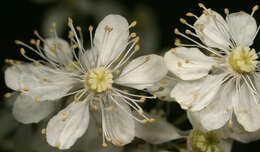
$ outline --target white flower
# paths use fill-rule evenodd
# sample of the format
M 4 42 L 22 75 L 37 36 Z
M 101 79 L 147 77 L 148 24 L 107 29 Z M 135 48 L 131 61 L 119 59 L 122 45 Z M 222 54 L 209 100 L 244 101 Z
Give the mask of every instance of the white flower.
M 137 22 L 133 22 L 129 25 L 124 17 L 117 15 L 108 15 L 101 21 L 96 30 L 94 38 L 92 43 L 92 36 L 93 26 L 89 27 L 91 42 L 91 50 L 85 50 L 83 46 L 83 39 L 80 27 L 74 28 L 72 21 L 70 18 L 68 24 L 71 30 L 69 34 L 71 45 L 56 36 L 55 28 L 51 29 L 55 38 L 44 40 L 36 31 L 35 33 L 44 44 L 43 48 L 39 45 L 40 40 L 31 40 L 31 43 L 36 45 L 37 50 L 20 41 L 16 41 L 16 43 L 31 49 L 47 61 L 37 61 L 27 56 L 23 47 L 20 53 L 35 64 L 16 64 L 6 70 L 5 74 L 5 78 L 7 86 L 14 90 L 22 92 L 22 97 L 23 103 L 17 100 L 14 107 L 14 113 L 17 119 L 25 123 L 38 122 L 51 112 L 53 108 L 40 109 L 47 106 L 60 98 L 72 95 L 74 96 L 74 102 L 72 102 L 49 121 L 46 130 L 47 141 L 50 145 L 58 147 L 60 149 L 68 149 L 84 134 L 89 124 L 89 108 L 100 111 L 102 119 L 102 128 L 103 146 L 107 147 L 107 141 L 119 146 L 122 146 L 130 142 L 135 137 L 135 120 L 141 123 L 154 122 L 155 120 L 147 117 L 137 102 L 144 102 L 146 98 L 156 98 L 152 96 L 139 95 L 122 90 L 122 88 L 128 88 L 143 89 L 162 79 L 167 72 L 162 56 L 154 55 L 142 56 L 128 62 L 136 51 L 140 48 L 138 44 L 139 39 L 134 32 L 129 35 L 129 28 L 134 27 Z M 142 120 L 136 117 L 132 114 L 132 109 L 138 112 L 142 116 Z M 79 52 L 77 56 L 75 52 L 77 48 Z M 76 30 L 80 33 L 78 38 Z M 36 104 L 43 104 L 39 106 Z
M 185 81 L 178 83 L 172 91 L 170 96 L 175 98 L 182 108 L 188 110 L 198 117 L 202 126 L 208 130 L 214 130 L 222 127 L 227 123 L 232 127 L 232 115 L 234 114 L 240 124 L 244 127 L 246 131 L 255 131 L 260 128 L 260 83 L 259 66 L 258 55 L 254 49 L 250 49 L 258 30 L 255 19 L 252 17 L 258 6 L 254 7 L 251 15 L 244 12 L 228 13 L 228 9 L 224 9 L 227 15 L 226 20 L 220 15 L 214 11 L 208 9 L 201 3 L 198 5 L 204 9 L 203 14 L 199 17 L 187 12 L 187 16 L 194 16 L 197 20 L 194 25 L 188 24 L 186 20 L 180 19 L 181 22 L 193 28 L 196 34 L 189 30 L 185 30 L 186 35 L 175 29 L 175 33 L 182 36 L 195 43 L 195 45 L 181 44 L 178 39 L 175 44 L 181 46 L 172 51 L 167 52 L 165 56 L 165 61 L 169 70 Z M 193 36 L 199 38 L 204 44 L 198 42 L 187 35 Z M 198 47 L 207 50 L 206 55 L 199 50 Z M 184 46 L 194 46 L 198 48 L 185 48 Z

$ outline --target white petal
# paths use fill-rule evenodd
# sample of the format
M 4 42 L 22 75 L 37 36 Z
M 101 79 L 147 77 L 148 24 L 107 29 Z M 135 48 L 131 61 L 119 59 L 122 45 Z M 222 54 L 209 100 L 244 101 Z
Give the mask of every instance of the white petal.
M 48 116 L 52 113 L 57 109 L 57 102 L 52 101 L 40 102 L 38 103 L 33 100 L 30 96 L 26 96 L 18 96 L 13 106 L 13 114 L 16 120 L 22 123 L 26 123 L 24 124 L 31 123 L 37 123 Z
M 8 68 L 5 72 L 5 79 L 6 85 L 12 89 L 23 92 L 24 94 L 32 97 L 33 99 L 38 98 L 42 101 L 51 100 L 55 100 L 60 98 L 66 95 L 68 91 L 69 91 L 76 85 L 74 84 L 78 84 L 78 81 L 69 77 L 67 73 L 63 73 L 60 71 L 56 71 L 46 66 L 35 66 L 32 64 L 22 64 L 20 65 L 14 65 Z M 47 77 L 48 81 L 44 81 Z M 29 89 L 25 92 L 24 89 Z
M 115 98 L 117 101 L 119 105 L 117 105 L 114 101 L 110 100 L 112 99 L 104 100 L 105 107 L 113 106 L 116 108 L 113 110 L 105 110 L 104 113 L 104 118 L 102 118 L 105 122 L 104 126 L 112 139 L 112 142 L 113 144 L 122 146 L 127 144 L 131 142 L 134 138 L 135 134 L 135 123 L 133 119 L 126 112 L 131 113 L 131 111 L 130 107 L 123 102 L 121 98 Z
M 218 130 L 224 138 L 230 138 L 240 142 L 247 143 L 258 140 L 260 137 L 260 129 L 254 132 L 249 132 L 244 129 L 237 121 L 236 117 L 234 116 L 233 115 L 232 122 L 232 126 L 228 125 L 228 123 L 222 128 Z
M 46 56 L 52 60 L 52 61 L 56 61 L 56 62 L 64 65 L 68 65 L 69 63 L 73 61 L 72 49 L 70 47 L 68 43 L 64 40 L 60 38 L 54 39 L 56 38 L 48 38 L 47 40 L 46 38 L 46 43 L 44 45 L 44 49 Z
M 255 19 L 250 15 L 246 13 L 241 11 L 242 12 L 233 13 L 227 16 L 226 19 L 231 33 L 232 37 L 235 41 L 237 46 L 242 46 L 246 47 L 252 45 L 253 43 L 254 37 L 256 33 L 257 27 L 257 25 Z
M 95 68 L 97 56 L 97 52 L 98 53 L 96 48 L 91 48 L 91 49 L 86 51 L 86 52 L 83 53 L 85 54 L 80 54 L 79 57 L 80 62 L 83 66 L 84 67 Z
M 160 100 L 167 101 L 175 101 L 173 97 L 172 99 L 170 96 L 170 93 L 177 83 L 177 82 L 181 81 L 183 80 L 181 80 L 175 76 L 170 76 L 166 75 L 163 79 L 158 82 L 157 81 L 154 85 L 147 88 L 148 92 L 152 94 L 156 94 Z
M 123 70 L 120 75 L 118 79 L 115 80 L 115 83 L 131 87 L 138 89 L 143 89 L 152 85 L 160 80 L 166 75 L 168 71 L 165 65 L 162 57 L 157 55 L 151 54 L 152 55 L 138 57 L 129 63 Z
M 222 16 L 216 12 L 212 10 L 209 9 L 207 10 L 209 14 L 207 15 L 203 13 L 199 18 L 194 24 L 194 25 L 196 29 L 196 33 L 201 37 L 203 37 L 203 39 L 200 39 L 208 46 L 213 47 L 221 49 L 228 49 L 231 44 L 230 43 L 229 39 L 230 37 L 228 31 L 229 33 L 229 30 L 227 24 Z M 201 32 L 201 28 L 202 26 L 203 30 Z
M 196 117 L 198 118 L 194 119 L 199 121 L 200 122 L 196 122 L 204 126 L 202 127 L 206 129 L 209 131 L 217 129 L 223 127 L 230 118 L 231 120 L 232 106 L 232 99 L 234 92 L 235 87 L 233 82 L 230 81 L 225 84 L 220 88 L 215 97 L 214 96 L 212 102 L 203 109 L 199 111 L 194 112 L 190 112 L 190 116 L 191 114 L 193 118 Z
M 126 48 L 128 40 L 129 34 L 129 25 L 126 19 L 123 17 L 119 15 L 108 15 L 100 22 L 96 30 L 94 38 L 94 44 L 96 48 L 97 46 L 99 57 L 99 61 L 101 65 L 105 65 L 112 61 L 113 60 Z M 107 26 L 113 29 L 111 30 L 113 31 L 106 31 L 105 28 Z
M 220 146 L 223 151 L 224 152 L 231 152 L 232 148 L 233 141 L 229 139 L 225 140 L 221 140 L 219 144 L 219 148 Z
M 135 125 L 135 129 L 136 135 L 137 137 L 142 139 L 152 144 L 161 144 L 165 142 L 172 141 L 170 140 L 179 139 L 183 137 L 179 134 L 179 130 L 162 118 L 156 115 L 152 115 L 150 116 L 156 120 L 154 123 L 143 124 L 139 122 L 136 121 Z
M 236 99 L 238 100 L 234 100 L 233 103 L 234 111 L 236 115 L 238 121 L 247 131 L 252 132 L 257 130 L 260 129 L 260 116 L 259 118 L 260 112 L 259 97 L 254 94 L 245 83 L 241 86 L 240 91 L 237 90 L 236 95 Z
M 176 49 L 175 47 L 175 52 L 171 51 L 169 51 L 165 54 L 164 59 L 166 65 L 169 70 L 170 71 L 179 77 L 184 80 L 193 80 L 201 78 L 207 75 L 212 68 L 213 65 L 217 65 L 216 61 L 212 58 L 205 55 L 198 49 L 197 48 L 193 48 L 177 47 Z
M 178 83 L 172 91 L 170 95 L 171 97 L 175 98 L 178 103 L 180 104 L 183 109 L 188 109 L 192 111 L 198 111 L 202 109 L 215 100 L 215 97 L 220 88 L 223 78 L 227 75 L 224 73 L 221 74 L 212 76 L 212 75 L 207 76 L 207 77 L 192 81 L 185 81 Z
M 50 145 L 55 146 L 60 149 L 69 149 L 77 140 L 79 138 L 84 134 L 88 126 L 89 122 L 89 107 L 85 100 L 82 102 L 73 102 L 51 119 L 48 124 L 46 130 L 46 135 L 47 141 Z

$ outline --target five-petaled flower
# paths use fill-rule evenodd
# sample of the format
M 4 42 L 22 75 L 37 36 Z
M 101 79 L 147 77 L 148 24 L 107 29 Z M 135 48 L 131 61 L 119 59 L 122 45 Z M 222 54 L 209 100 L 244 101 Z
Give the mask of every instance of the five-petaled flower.
M 238 122 L 244 127 L 246 131 L 252 132 L 260 129 L 260 79 L 258 53 L 251 47 L 259 29 L 253 16 L 254 12 L 258 10 L 258 6 L 253 7 L 251 15 L 244 12 L 243 11 L 229 14 L 229 10 L 225 8 L 226 19 L 216 12 L 207 8 L 199 2 L 199 6 L 203 9 L 203 14 L 199 17 L 190 12 L 185 15 L 193 17 L 197 20 L 194 25 L 190 25 L 185 19 L 181 18 L 180 22 L 194 29 L 196 31 L 186 30 L 186 34 L 182 33 L 176 28 L 175 33 L 195 43 L 196 44 L 182 44 L 178 38 L 175 43 L 178 47 L 166 53 L 165 60 L 168 69 L 183 80 L 177 84 L 170 94 L 180 104 L 183 109 L 187 109 L 200 123 L 200 125 L 208 130 L 212 130 L 220 128 L 227 124 L 232 127 L 232 115 L 236 116 Z M 197 41 L 191 37 L 199 38 L 203 43 Z M 204 49 L 205 53 L 201 53 Z
M 141 123 L 154 122 L 155 120 L 147 116 L 137 102 L 144 102 L 146 98 L 155 98 L 156 95 L 150 96 L 140 95 L 126 91 L 127 88 L 134 88 L 140 90 L 150 86 L 164 77 L 167 73 L 167 69 L 164 64 L 163 58 L 157 55 L 142 56 L 130 61 L 131 58 L 140 48 L 138 44 L 139 38 L 135 33 L 129 34 L 129 28 L 136 26 L 135 20 L 129 25 L 124 17 L 117 15 L 107 15 L 98 26 L 95 33 L 94 40 L 92 35 L 93 27 L 89 27 L 91 42 L 91 49 L 85 50 L 83 43 L 81 28 L 79 27 L 74 28 L 72 20 L 69 17 L 68 24 L 71 30 L 69 33 L 70 44 L 63 40 L 57 37 L 54 24 L 51 30 L 54 34 L 54 38 L 44 39 L 35 31 L 38 40 L 31 39 L 31 44 L 35 45 L 36 49 L 20 41 L 16 41 L 17 44 L 30 49 L 44 59 L 38 61 L 28 57 L 24 48 L 21 48 L 21 54 L 34 63 L 26 63 L 14 64 L 5 71 L 5 80 L 8 87 L 22 93 L 17 98 L 13 109 L 13 113 L 17 120 L 24 123 L 29 123 L 38 122 L 46 117 L 56 109 L 55 105 L 59 99 L 64 97 L 73 96 L 73 100 L 67 99 L 69 103 L 67 107 L 62 110 L 50 120 L 44 133 L 46 132 L 47 141 L 50 145 L 58 147 L 60 149 L 68 149 L 75 143 L 77 139 L 83 135 L 87 128 L 89 123 L 89 108 L 99 111 L 101 115 L 102 128 L 103 146 L 107 147 L 107 141 L 119 146 L 121 146 L 131 142 L 135 135 L 135 120 Z M 136 117 L 131 110 L 137 111 L 142 118 Z M 74 53 L 78 49 L 78 54 Z M 43 42 L 43 46 L 39 43 Z M 9 63 L 13 60 L 8 60 Z

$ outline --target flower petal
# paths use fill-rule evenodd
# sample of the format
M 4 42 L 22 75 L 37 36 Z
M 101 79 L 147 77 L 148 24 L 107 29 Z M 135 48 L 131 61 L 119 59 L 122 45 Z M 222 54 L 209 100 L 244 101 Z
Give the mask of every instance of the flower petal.
M 193 80 L 201 78 L 207 75 L 210 70 L 211 70 L 213 65 L 217 65 L 216 61 L 212 58 L 205 55 L 198 49 L 196 48 L 192 48 L 179 47 L 167 52 L 164 57 L 164 60 L 166 65 L 169 70 L 177 76 L 184 80 Z
M 229 30 L 226 22 L 222 16 L 216 12 L 212 10 L 209 9 L 207 10 L 208 14 L 205 14 L 203 13 L 194 24 L 195 30 L 196 28 L 196 33 L 201 37 L 203 37 L 203 39 L 201 39 L 207 46 L 222 49 L 228 49 L 231 44 L 229 40 L 230 36 L 229 35 Z
M 183 137 L 179 134 L 179 130 L 172 125 L 167 122 L 167 121 L 156 115 L 151 115 L 151 117 L 155 118 L 156 121 L 153 123 L 143 124 L 139 122 L 136 121 L 135 125 L 135 129 L 136 135 L 137 137 L 142 139 L 152 144 L 161 144 L 165 142 L 172 141 L 170 140 L 179 139 Z
M 160 100 L 167 101 L 175 101 L 173 97 L 172 99 L 170 96 L 170 93 L 177 83 L 178 82 L 183 80 L 178 79 L 176 76 L 170 76 L 166 75 L 163 79 L 158 82 L 157 81 L 154 85 L 147 88 L 148 92 L 152 94 L 156 94 Z
M 241 46 L 246 47 L 250 46 L 254 43 L 253 42 L 257 29 L 257 25 L 255 19 L 250 15 L 246 13 L 241 11 L 241 12 L 232 13 L 227 16 L 226 19 L 232 36 L 237 46 Z
M 73 102 L 55 116 L 50 120 L 47 126 L 46 133 L 47 141 L 51 146 L 55 146 L 60 149 L 69 149 L 77 140 L 79 138 L 84 134 L 88 126 L 89 122 L 89 107 L 86 100 L 85 101 L 79 102 Z
M 123 17 L 119 15 L 108 15 L 100 22 L 96 30 L 94 38 L 94 44 L 98 51 L 99 57 L 99 62 L 102 66 L 107 64 L 116 58 L 126 47 L 128 42 L 129 32 L 129 25 L 126 19 Z M 112 29 L 111 30 L 111 31 L 106 30 L 107 27 Z
M 60 38 L 48 38 L 47 40 L 46 38 L 46 43 L 44 45 L 44 50 L 47 57 L 51 59 L 51 60 L 64 65 L 68 65 L 69 63 L 73 61 L 73 57 L 72 50 L 69 45 L 66 41 Z
M 13 106 L 13 114 L 16 120 L 22 123 L 26 123 L 24 124 L 31 123 L 37 123 L 51 114 L 57 109 L 58 103 L 58 102 L 49 101 L 36 103 L 30 96 L 23 95 L 25 96 L 17 96 L 16 100 Z
M 246 131 L 252 132 L 257 130 L 260 129 L 260 117 L 259 119 L 260 112 L 259 97 L 253 93 L 249 87 L 249 86 L 244 83 L 241 87 L 240 90 L 237 90 L 236 95 L 236 100 L 233 101 L 233 105 L 235 114 L 239 123 L 244 127 Z
M 118 97 L 115 97 L 116 102 L 111 99 L 107 99 L 109 100 L 104 99 L 104 107 L 108 107 L 113 106 L 114 108 L 113 110 L 109 110 L 105 109 L 104 112 L 104 122 L 104 126 L 106 129 L 108 134 L 112 140 L 112 143 L 118 146 L 122 146 L 127 144 L 131 142 L 134 138 L 135 134 L 135 124 L 133 118 L 130 117 L 129 114 L 131 111 L 130 107 L 125 103 L 124 103 L 122 99 Z
M 139 89 L 143 89 L 145 88 L 153 85 L 153 83 L 157 82 L 163 78 L 167 73 L 168 71 L 165 65 L 162 57 L 157 55 L 151 54 L 153 55 L 143 56 L 139 57 L 130 62 L 123 70 L 119 76 L 115 81 L 115 83 L 134 88 Z
M 230 118 L 231 120 L 232 106 L 232 94 L 234 94 L 234 90 L 235 88 L 234 83 L 230 81 L 223 85 L 216 94 L 216 96 L 214 97 L 212 102 L 203 109 L 199 111 L 193 112 L 189 112 L 189 114 L 193 119 L 199 121 L 195 123 L 197 123 L 201 124 L 203 127 L 209 131 L 217 129 L 223 127 Z M 195 119 L 193 118 L 196 117 Z
M 192 81 L 187 81 L 179 82 L 172 91 L 170 95 L 171 97 L 175 98 L 178 103 L 180 104 L 183 109 L 188 109 L 192 111 L 197 111 L 201 110 L 212 102 L 214 102 L 215 98 L 216 95 L 219 90 L 223 80 L 226 75 L 227 74 L 223 73 L 221 74 L 212 76 L 212 75 L 207 76 L 207 77 Z
M 84 67 L 88 67 L 92 69 L 93 68 L 95 68 L 97 56 L 97 52 L 98 53 L 96 48 L 91 48 L 93 49 L 88 50 L 81 55 L 79 55 L 80 64 Z
M 7 86 L 12 89 L 18 91 L 20 91 L 26 95 L 30 96 L 34 99 L 40 99 L 40 101 L 53 100 L 59 99 L 60 98 L 66 95 L 78 82 L 77 80 L 71 78 L 68 73 L 63 72 L 61 71 L 57 71 L 46 66 L 35 66 L 32 64 L 22 64 L 18 65 L 14 65 L 8 68 L 5 72 L 5 81 Z

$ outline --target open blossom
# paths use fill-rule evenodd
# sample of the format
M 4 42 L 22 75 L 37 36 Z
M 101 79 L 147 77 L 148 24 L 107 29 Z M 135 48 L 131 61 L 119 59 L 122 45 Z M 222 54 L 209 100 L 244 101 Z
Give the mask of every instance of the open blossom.
M 92 35 L 93 27 L 89 27 L 91 42 L 91 48 L 87 51 L 83 46 L 83 39 L 80 27 L 74 28 L 73 21 L 69 18 L 68 24 L 71 30 L 69 33 L 70 44 L 56 36 L 55 25 L 51 30 L 54 34 L 54 38 L 43 39 L 36 30 L 35 34 L 39 40 L 31 40 L 31 43 L 35 45 L 36 49 L 20 41 L 16 41 L 16 43 L 32 50 L 45 60 L 43 61 L 38 61 L 28 57 L 24 48 L 21 49 L 21 54 L 34 63 L 25 63 L 15 64 L 6 70 L 5 74 L 5 78 L 7 86 L 14 90 L 21 92 L 14 105 L 13 113 L 18 121 L 26 123 L 38 122 L 53 112 L 55 102 L 63 97 L 72 96 L 74 100 L 49 121 L 46 130 L 42 130 L 46 135 L 47 141 L 50 145 L 58 147 L 60 149 L 68 149 L 84 134 L 89 124 L 89 108 L 99 111 L 102 124 L 102 130 L 103 146 L 107 147 L 107 141 L 119 146 L 121 146 L 131 142 L 135 135 L 135 120 L 141 123 L 154 122 L 155 120 L 146 116 L 138 102 L 143 102 L 148 98 L 154 98 L 157 96 L 148 96 L 135 94 L 125 90 L 125 88 L 133 88 L 141 90 L 150 86 L 164 77 L 167 73 L 167 69 L 164 64 L 163 58 L 157 55 L 149 55 L 139 57 L 129 62 L 131 58 L 140 48 L 138 44 L 139 38 L 135 33 L 129 33 L 129 29 L 136 25 L 135 21 L 129 25 L 124 17 L 117 15 L 108 15 L 99 24 L 95 32 L 94 39 Z M 137 111 L 142 118 L 133 115 L 132 110 Z M 43 43 L 43 47 L 40 45 L 40 39 Z M 78 54 L 74 53 L 78 49 Z
M 175 98 L 182 108 L 187 110 L 199 121 L 202 126 L 208 130 L 212 130 L 220 128 L 227 124 L 232 128 L 232 115 L 235 115 L 238 122 L 243 126 L 246 131 L 253 132 L 260 128 L 260 82 L 258 54 L 254 49 L 250 47 L 253 43 L 259 29 L 253 16 L 254 12 L 258 9 L 258 6 L 253 7 L 251 15 L 242 11 L 229 14 L 229 10 L 225 8 L 226 19 L 216 12 L 207 8 L 199 2 L 199 6 L 203 9 L 203 14 L 199 17 L 190 12 L 185 15 L 194 17 L 197 21 L 191 26 L 185 19 L 181 18 L 180 21 L 196 31 L 186 30 L 186 34 L 182 33 L 176 28 L 175 33 L 195 43 L 196 44 L 182 44 L 180 40 L 176 40 L 175 44 L 180 46 L 166 53 L 165 58 L 166 64 L 169 70 L 183 80 L 175 86 L 171 93 L 171 97 Z M 191 37 L 199 38 L 203 42 L 201 43 Z M 200 51 L 205 50 L 205 54 Z

